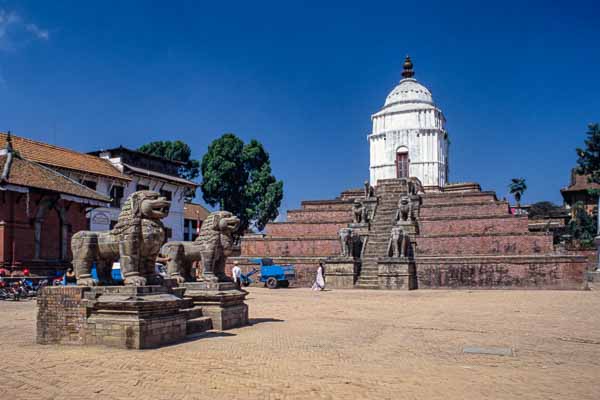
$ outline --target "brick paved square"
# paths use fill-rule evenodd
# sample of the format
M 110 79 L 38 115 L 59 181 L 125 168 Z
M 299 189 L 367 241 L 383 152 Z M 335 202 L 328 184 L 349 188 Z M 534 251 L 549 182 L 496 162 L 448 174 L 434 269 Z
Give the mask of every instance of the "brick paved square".
M 350 290 L 315 292 L 305 289 L 278 289 L 251 288 L 247 300 L 253 325 L 221 333 L 211 332 L 182 343 L 154 350 L 132 351 L 101 347 L 35 345 L 35 302 L 0 302 L 0 366 L 3 399 L 293 399 L 515 399 L 596 399 L 600 390 L 600 291 L 441 291 L 422 290 L 409 292 Z M 464 347 L 513 348 L 512 357 L 463 353 Z

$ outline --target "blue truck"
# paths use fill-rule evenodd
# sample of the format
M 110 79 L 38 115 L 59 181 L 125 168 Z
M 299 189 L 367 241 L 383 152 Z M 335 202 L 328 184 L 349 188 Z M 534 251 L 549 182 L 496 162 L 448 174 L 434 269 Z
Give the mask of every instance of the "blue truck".
M 268 258 L 254 258 L 249 261 L 251 262 L 260 265 L 260 282 L 263 282 L 267 288 L 272 289 L 279 287 L 289 287 L 291 281 L 295 280 L 296 276 L 294 265 L 278 265 L 274 264 L 272 259 Z M 247 274 L 242 274 L 242 282 L 246 287 L 253 282 L 251 276 L 259 270 L 254 269 Z

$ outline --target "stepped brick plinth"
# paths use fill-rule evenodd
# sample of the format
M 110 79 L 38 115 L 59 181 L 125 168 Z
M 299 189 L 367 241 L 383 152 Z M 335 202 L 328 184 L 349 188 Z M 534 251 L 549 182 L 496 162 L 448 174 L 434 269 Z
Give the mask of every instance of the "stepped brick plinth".
M 43 344 L 102 345 L 127 349 L 141 349 L 158 347 L 182 340 L 186 334 L 186 316 L 179 312 L 184 300 L 168 292 L 167 288 L 160 286 L 125 286 L 85 287 L 75 286 L 73 287 L 46 287 L 38 297 L 37 342 Z
M 227 330 L 248 325 L 249 321 L 248 316 L 248 306 L 243 302 L 248 292 L 241 290 L 237 290 L 232 282 L 217 282 L 213 283 L 203 282 L 188 282 L 181 285 L 186 288 L 185 297 L 191 300 L 193 304 L 192 310 L 201 310 L 201 315 L 210 318 L 213 329 L 222 330 Z
M 421 192 L 417 196 L 415 228 L 410 234 L 409 265 L 413 265 L 414 277 L 399 285 L 384 277 L 391 271 L 408 271 L 408 267 L 390 267 L 394 263 L 379 262 L 387 257 L 391 231 L 396 223 L 395 218 L 400 197 L 409 193 L 406 181 L 395 179 L 379 180 L 373 201 L 377 201 L 375 211 L 369 223 L 358 229 L 364 244 L 360 260 L 360 270 L 355 287 L 366 288 L 529 288 L 580 289 L 585 287 L 585 272 L 591 265 L 583 252 L 568 252 L 556 247 L 550 234 L 530 231 L 527 216 L 512 215 L 507 201 L 498 200 L 494 192 L 482 191 L 477 183 L 452 184 L 438 190 Z M 270 257 L 277 263 L 296 265 L 298 279 L 294 284 L 308 286 L 312 283 L 318 263 L 340 255 L 341 247 L 338 231 L 346 227 L 356 227 L 353 223 L 352 205 L 356 199 L 364 199 L 364 190 L 352 189 L 342 193 L 337 200 L 303 201 L 301 209 L 288 211 L 287 222 L 268 224 L 265 235 L 252 235 L 242 238 L 241 257 L 230 258 L 230 263 L 237 259 L 244 270 L 249 271 L 252 267 L 249 259 L 253 257 Z

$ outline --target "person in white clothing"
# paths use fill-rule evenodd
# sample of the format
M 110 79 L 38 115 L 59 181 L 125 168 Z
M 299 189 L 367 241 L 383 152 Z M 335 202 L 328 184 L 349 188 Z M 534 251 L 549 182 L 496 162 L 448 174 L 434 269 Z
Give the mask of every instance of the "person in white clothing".
M 237 261 L 234 261 L 234 268 L 233 266 L 232 271 L 233 279 L 235 284 L 238 289 L 241 289 L 241 276 L 242 272 L 240 267 L 239 266 Z
M 323 291 L 325 289 L 324 268 L 322 262 L 319 262 L 319 267 L 318 265 L 315 281 L 312 287 L 312 290 L 319 290 Z

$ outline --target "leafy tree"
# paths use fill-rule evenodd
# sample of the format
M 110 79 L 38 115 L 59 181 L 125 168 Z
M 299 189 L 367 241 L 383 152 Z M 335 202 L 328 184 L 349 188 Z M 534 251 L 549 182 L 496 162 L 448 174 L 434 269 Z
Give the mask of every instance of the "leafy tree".
M 583 247 L 591 247 L 593 243 L 594 237 L 597 231 L 597 226 L 595 218 L 594 218 L 588 214 L 583 203 L 582 202 L 578 202 L 573 205 L 574 211 L 574 215 L 568 225 L 568 230 L 572 238 L 578 241 Z
M 179 140 L 174 141 L 156 141 L 148 143 L 138 148 L 138 151 L 149 154 L 165 158 L 171 160 L 183 162 L 186 165 L 181 166 L 178 171 L 178 175 L 182 178 L 189 180 L 193 180 L 199 176 L 199 161 L 191 158 L 191 149 L 189 145 Z M 189 190 L 185 196 L 186 201 L 191 201 L 195 195 L 195 190 Z
M 508 187 L 511 194 L 513 194 L 515 198 L 515 200 L 517 204 L 517 209 L 520 209 L 520 201 L 524 192 L 528 189 L 527 188 L 524 178 L 512 178 L 511 182 Z
M 246 144 L 234 134 L 228 133 L 212 142 L 202 160 L 201 167 L 203 180 L 201 186 L 204 200 L 212 206 L 219 205 L 220 209 L 229 211 L 240 217 L 241 223 L 238 233 L 243 234 L 252 223 L 258 230 L 262 230 L 268 222 L 274 220 L 278 215 L 278 211 L 283 195 L 283 182 L 277 180 L 272 174 L 269 155 L 258 141 L 253 140 Z
M 587 138 L 584 142 L 585 144 L 585 149 L 577 148 L 576 150 L 578 157 L 577 163 L 578 165 L 576 172 L 584 175 L 588 175 L 588 181 L 591 183 L 595 183 L 600 184 L 600 125 L 597 123 L 588 125 Z M 589 190 L 590 195 L 598 197 L 598 214 L 600 219 L 600 200 L 599 191 L 594 189 Z
M 543 201 L 532 204 L 528 214 L 530 219 L 537 219 L 553 217 L 559 217 L 565 214 L 566 210 L 562 207 L 548 201 Z

